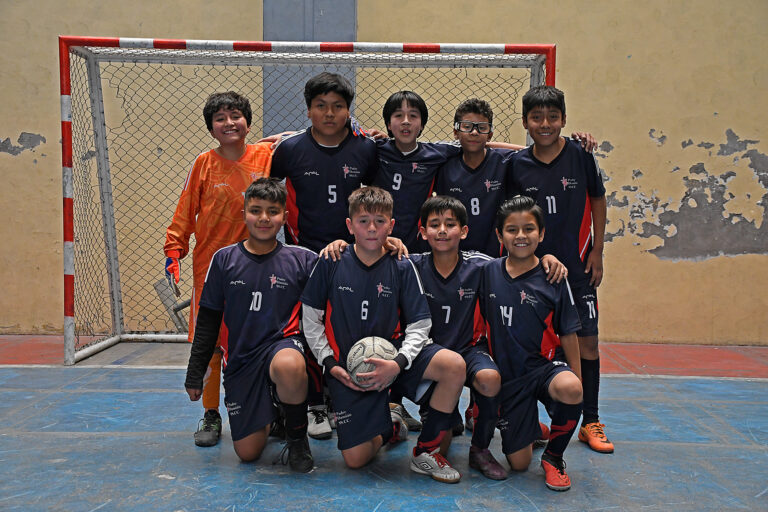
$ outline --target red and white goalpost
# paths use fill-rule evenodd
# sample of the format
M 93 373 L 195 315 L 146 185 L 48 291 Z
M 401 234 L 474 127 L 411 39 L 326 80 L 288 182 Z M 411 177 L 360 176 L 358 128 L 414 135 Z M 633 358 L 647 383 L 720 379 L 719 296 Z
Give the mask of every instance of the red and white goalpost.
M 266 42 L 72 37 L 59 37 L 62 140 L 65 364 L 69 365 L 123 340 L 186 341 L 186 312 L 164 284 L 162 268 L 165 231 L 175 209 L 184 179 L 196 156 L 213 145 L 202 118 L 202 108 L 209 93 L 234 89 L 249 98 L 254 112 L 249 143 L 266 134 L 307 127 L 306 108 L 302 96 L 305 80 L 323 70 L 340 73 L 350 78 L 356 89 L 352 112 L 363 127 L 384 128 L 380 112 L 388 95 L 402 89 L 416 90 L 429 105 L 430 115 L 421 140 L 451 140 L 454 108 L 465 99 L 477 96 L 490 102 L 494 110 L 494 139 L 522 143 L 526 140 L 520 119 L 522 94 L 533 85 L 555 83 L 555 45 Z M 182 262 L 182 299 L 191 296 L 191 262 Z

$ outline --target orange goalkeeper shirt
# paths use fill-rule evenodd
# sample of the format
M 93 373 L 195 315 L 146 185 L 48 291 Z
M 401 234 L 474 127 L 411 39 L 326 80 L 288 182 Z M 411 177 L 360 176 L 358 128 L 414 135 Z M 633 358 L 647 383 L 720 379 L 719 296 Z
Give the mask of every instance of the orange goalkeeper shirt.
M 201 289 L 213 255 L 217 250 L 246 238 L 247 232 L 243 218 L 243 200 L 246 189 L 255 180 L 269 175 L 272 153 L 268 142 L 253 145 L 247 144 L 245 154 L 237 161 L 227 160 L 212 150 L 199 155 L 187 177 L 171 223 L 167 229 L 164 250 L 166 257 L 177 251 L 181 259 L 189 253 L 189 237 L 195 232 L 196 243 L 193 253 L 193 266 L 194 286 Z

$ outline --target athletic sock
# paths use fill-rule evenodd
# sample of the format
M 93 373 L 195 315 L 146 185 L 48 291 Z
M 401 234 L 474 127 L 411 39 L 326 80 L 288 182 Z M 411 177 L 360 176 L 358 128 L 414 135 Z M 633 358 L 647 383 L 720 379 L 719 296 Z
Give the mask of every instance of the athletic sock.
M 422 425 L 422 429 L 413 452 L 414 456 L 418 455 L 424 452 L 431 452 L 438 448 L 446 432 L 450 427 L 450 421 L 453 411 L 449 413 L 438 411 L 427 405 L 427 415 L 426 419 Z
M 551 420 L 549 440 L 545 450 L 545 453 L 555 457 L 562 457 L 565 450 L 577 427 L 579 418 L 582 410 L 582 404 L 566 404 L 559 402 L 553 402 L 550 412 Z
M 307 415 L 307 403 L 306 401 L 300 404 L 281 404 L 285 415 L 285 421 L 286 435 L 288 439 L 301 439 L 306 437 L 308 424 Z
M 599 418 L 598 411 L 598 401 L 600 378 L 600 358 L 593 360 L 581 359 L 582 384 L 583 388 L 583 416 L 582 425 L 589 423 L 597 422 Z
M 496 425 L 498 421 L 498 402 L 496 397 L 487 397 L 472 390 L 471 394 L 474 398 L 475 405 L 477 408 L 477 415 L 474 421 L 471 444 L 476 447 L 482 449 L 488 448 L 492 439 Z
M 307 398 L 307 402 L 309 406 L 325 405 L 325 400 L 323 388 L 324 384 L 322 369 L 312 357 L 307 357 L 306 362 L 306 366 L 308 379 Z

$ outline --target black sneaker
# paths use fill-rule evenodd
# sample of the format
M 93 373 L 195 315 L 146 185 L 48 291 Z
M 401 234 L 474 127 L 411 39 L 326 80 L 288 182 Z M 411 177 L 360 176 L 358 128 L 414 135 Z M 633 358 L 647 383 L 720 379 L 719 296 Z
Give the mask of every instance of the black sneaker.
M 306 473 L 311 471 L 314 466 L 314 461 L 309 447 L 308 438 L 306 436 L 300 439 L 287 439 L 283 449 L 273 462 L 273 464 L 280 462 L 283 464 L 288 464 L 293 471 Z
M 407 409 L 403 406 L 403 412 L 402 416 L 409 431 L 421 431 L 422 427 L 422 422 L 410 415 Z
M 465 426 L 463 421 L 460 421 L 460 422 L 453 426 L 452 429 L 452 433 L 454 437 L 456 437 L 461 436 L 464 432 Z
M 205 447 L 215 446 L 218 442 L 220 438 L 222 427 L 222 418 L 217 410 L 212 409 L 206 411 L 203 418 L 199 421 L 198 429 L 194 435 L 195 444 L 198 446 Z

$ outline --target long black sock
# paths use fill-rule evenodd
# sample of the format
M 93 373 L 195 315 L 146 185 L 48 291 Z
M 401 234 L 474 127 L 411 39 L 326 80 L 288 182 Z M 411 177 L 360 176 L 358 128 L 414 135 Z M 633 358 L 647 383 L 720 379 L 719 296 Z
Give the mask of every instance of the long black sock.
M 553 402 L 549 411 L 551 420 L 549 441 L 545 449 L 545 453 L 555 457 L 562 457 L 565 450 L 577 427 L 579 418 L 582 410 L 582 404 L 566 404 L 559 402 Z
M 473 390 L 472 394 L 478 410 L 474 423 L 472 439 L 472 445 L 478 448 L 483 449 L 487 448 L 490 444 L 498 419 L 498 402 L 496 397 L 487 397 Z
M 430 406 L 427 406 L 427 417 L 422 426 L 422 430 L 418 438 L 416 447 L 414 449 L 414 456 L 424 452 L 431 452 L 438 448 L 446 432 L 450 427 L 450 420 L 453 413 L 446 413 L 436 410 Z
M 598 409 L 598 402 L 600 379 L 600 359 L 593 360 L 581 359 L 582 384 L 583 388 L 583 417 L 582 424 L 597 422 L 599 420 Z
M 281 404 L 285 414 L 285 419 L 286 435 L 288 439 L 303 439 L 307 434 L 307 429 L 308 425 L 307 420 L 307 403 L 306 401 L 300 404 Z

